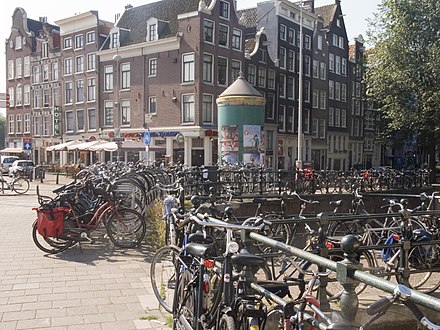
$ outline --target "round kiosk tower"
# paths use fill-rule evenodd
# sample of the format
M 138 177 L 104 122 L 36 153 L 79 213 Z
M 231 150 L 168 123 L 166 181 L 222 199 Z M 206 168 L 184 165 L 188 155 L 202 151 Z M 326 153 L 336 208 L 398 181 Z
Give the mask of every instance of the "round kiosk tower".
M 250 84 L 240 75 L 235 82 L 228 87 L 217 99 L 216 102 L 218 107 L 219 159 L 221 165 L 242 163 L 259 165 L 264 163 L 264 140 L 265 98 Z

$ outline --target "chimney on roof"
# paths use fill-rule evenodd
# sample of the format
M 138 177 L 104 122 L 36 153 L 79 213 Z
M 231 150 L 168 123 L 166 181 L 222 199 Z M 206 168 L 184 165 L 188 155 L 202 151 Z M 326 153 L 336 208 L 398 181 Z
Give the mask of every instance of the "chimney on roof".
M 133 8 L 134 7 L 130 4 L 128 4 L 125 6 L 125 10 L 128 10 Z
M 43 17 L 39 17 L 39 21 L 42 23 L 47 23 L 47 17 L 45 16 Z

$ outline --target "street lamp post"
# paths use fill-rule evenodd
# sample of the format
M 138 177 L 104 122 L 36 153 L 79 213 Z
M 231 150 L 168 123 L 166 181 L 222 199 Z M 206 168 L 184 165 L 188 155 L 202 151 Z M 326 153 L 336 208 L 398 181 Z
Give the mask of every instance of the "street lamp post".
M 299 55 L 299 80 L 298 87 L 299 91 L 298 100 L 298 139 L 297 154 L 296 169 L 302 169 L 302 147 L 303 141 L 302 132 L 303 110 L 303 1 L 301 0 L 300 5 L 300 28 L 299 32 L 300 36 Z

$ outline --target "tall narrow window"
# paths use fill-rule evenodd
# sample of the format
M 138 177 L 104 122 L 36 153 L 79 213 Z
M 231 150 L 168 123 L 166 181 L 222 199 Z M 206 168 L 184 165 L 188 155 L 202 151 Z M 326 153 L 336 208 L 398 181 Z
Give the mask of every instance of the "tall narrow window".
M 96 113 L 95 109 L 88 109 L 88 130 L 95 130 L 97 128 L 96 121 Z
M 17 58 L 15 61 L 15 77 L 17 78 L 21 78 L 22 76 L 22 60 L 21 58 Z
M 84 110 L 77 110 L 76 113 L 77 130 L 81 131 L 84 130 Z
M 203 94 L 203 96 L 202 121 L 205 123 L 213 123 L 213 95 L 209 94 Z
M 84 81 L 82 80 L 77 80 L 76 83 L 76 103 L 79 103 L 84 102 Z
M 210 54 L 204 54 L 203 57 L 203 81 L 207 83 L 213 83 L 213 56 Z
M 194 73 L 195 67 L 195 60 L 194 53 L 191 53 L 187 54 L 183 54 L 182 57 L 182 63 L 183 67 L 182 74 L 183 72 L 182 81 L 184 83 L 194 82 L 195 72 Z
M 183 123 L 189 123 L 194 122 L 195 116 L 194 95 L 192 94 L 185 94 L 187 95 L 182 95 L 182 119 Z
M 104 126 L 112 126 L 113 124 L 113 102 L 111 101 L 106 101 L 104 105 Z
M 64 61 L 64 75 L 67 75 L 72 74 L 72 58 L 66 58 Z
M 217 64 L 218 65 L 217 70 L 218 84 L 221 85 L 226 85 L 227 83 L 227 74 L 228 60 L 225 58 L 218 57 Z
M 153 41 L 157 39 L 157 28 L 156 24 L 152 24 L 150 25 L 149 26 L 149 41 Z
M 157 75 L 157 59 L 155 58 L 151 58 L 153 59 L 149 59 L 149 76 L 153 77 Z
M 129 89 L 130 87 L 131 76 L 130 71 L 130 63 L 125 63 L 121 64 L 121 89 Z
M 247 79 L 250 84 L 255 85 L 256 83 L 256 67 L 253 65 L 249 65 L 248 68 L 248 74 Z
M 75 72 L 78 73 L 83 72 L 84 70 L 84 57 L 82 56 L 77 56 L 75 60 L 76 62 L 76 68 Z
M 153 115 L 157 114 L 157 98 L 154 96 L 150 97 L 149 98 L 149 113 Z
M 266 68 L 262 67 L 259 67 L 258 70 L 258 86 L 261 87 L 266 87 Z
M 232 60 L 231 63 L 231 75 L 232 81 L 234 81 L 239 77 L 241 69 L 241 62 L 236 60 Z
M 94 54 L 88 54 L 87 57 L 87 70 L 95 70 L 96 66 L 96 54 L 92 53 Z
M 87 94 L 87 101 L 92 101 L 96 100 L 96 78 L 90 78 L 88 79 Z
M 104 69 L 104 89 L 105 91 L 109 91 L 113 90 L 113 66 L 105 66 Z
M 84 40 L 83 35 L 78 35 L 76 36 L 75 37 L 75 48 L 82 48 L 84 45 Z
M 220 17 L 227 19 L 229 19 L 229 2 L 224 1 L 220 1 L 219 12 Z
M 204 31 L 203 29 L 204 35 L 204 41 L 211 43 L 215 42 L 214 41 L 214 22 L 205 19 L 204 22 Z
M 30 133 L 31 123 L 31 114 L 29 113 L 25 113 L 24 116 L 24 133 Z
M 242 46 L 241 44 L 242 42 L 242 31 L 234 28 L 233 30 L 232 39 L 232 48 L 236 50 L 241 50 Z
M 222 46 L 227 47 L 228 45 L 228 39 L 229 27 L 226 25 L 219 24 L 219 45 Z
M 72 82 L 65 82 L 65 103 L 68 104 L 73 103 L 73 91 Z
M 128 100 L 123 100 L 121 103 L 121 124 L 124 125 L 130 125 L 130 113 L 131 115 L 130 101 Z

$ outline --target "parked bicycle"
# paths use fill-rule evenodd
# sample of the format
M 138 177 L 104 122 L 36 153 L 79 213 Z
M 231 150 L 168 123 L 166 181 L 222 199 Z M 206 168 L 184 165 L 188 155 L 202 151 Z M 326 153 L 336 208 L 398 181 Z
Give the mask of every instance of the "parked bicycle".
M 32 234 L 33 240 L 37 247 L 46 253 L 55 254 L 63 251 L 79 242 L 95 243 L 91 237 L 91 233 L 104 223 L 107 235 L 114 245 L 123 248 L 134 248 L 142 242 L 146 232 L 146 222 L 143 216 L 134 210 L 127 208 L 115 197 L 110 183 L 103 187 L 95 187 L 95 183 L 87 181 L 85 183 L 69 184 L 53 191 L 59 195 L 54 198 L 40 195 L 37 187 L 38 200 L 41 206 L 33 209 L 37 211 L 37 219 L 33 225 Z
M 24 194 L 29 190 L 30 184 L 28 179 L 22 176 L 17 176 L 15 175 L 11 178 L 7 177 L 6 178 L 0 170 L 0 177 L 1 189 L 2 193 L 6 190 L 10 190 L 18 194 Z

